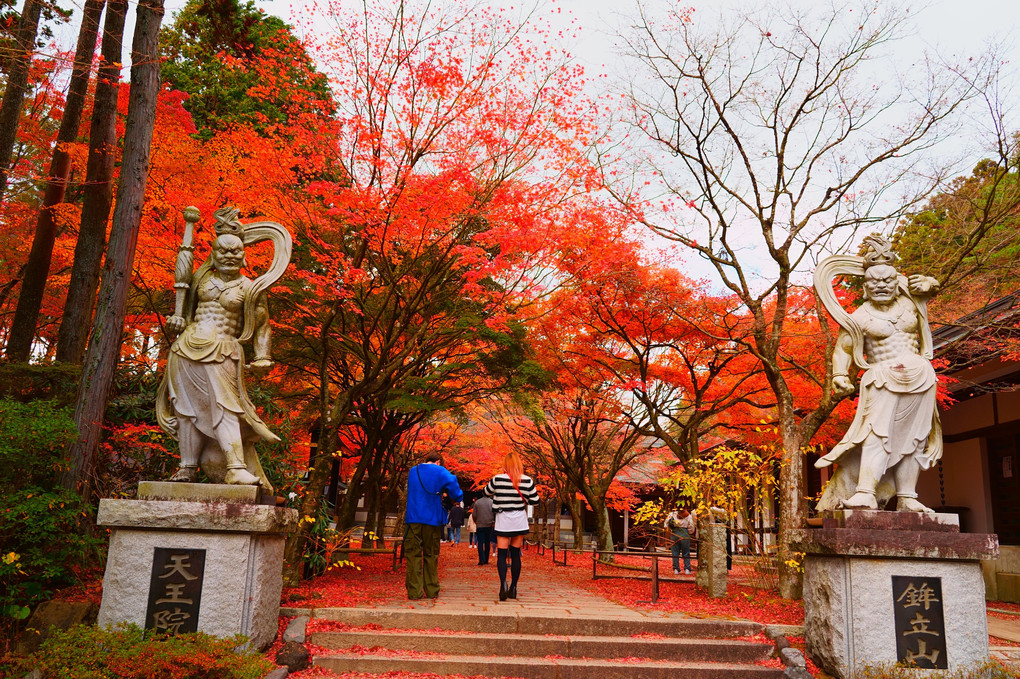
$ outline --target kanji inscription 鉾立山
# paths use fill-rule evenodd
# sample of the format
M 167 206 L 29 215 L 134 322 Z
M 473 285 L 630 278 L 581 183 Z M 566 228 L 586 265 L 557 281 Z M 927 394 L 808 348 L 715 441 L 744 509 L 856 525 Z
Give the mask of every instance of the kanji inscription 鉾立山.
M 924 669 L 948 669 L 941 578 L 931 577 L 892 576 L 894 615 L 897 650 L 897 661 Z

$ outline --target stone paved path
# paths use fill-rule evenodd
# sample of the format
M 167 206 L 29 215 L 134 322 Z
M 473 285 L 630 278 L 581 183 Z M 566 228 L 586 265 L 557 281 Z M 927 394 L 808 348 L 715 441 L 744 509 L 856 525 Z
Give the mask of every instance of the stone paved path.
M 988 630 L 990 635 L 1011 642 L 1020 643 L 1020 616 L 1005 618 L 988 615 Z M 1003 645 L 999 646 L 993 645 L 990 649 L 990 655 L 1015 667 L 1020 669 L 1020 647 Z
M 477 551 L 463 543 L 459 545 L 442 544 L 440 560 L 440 594 L 437 600 L 406 601 L 405 605 L 412 608 L 432 609 L 438 612 L 521 612 L 567 616 L 595 616 L 625 619 L 660 617 L 666 614 L 654 609 L 635 609 L 613 602 L 574 585 L 566 580 L 550 577 L 549 570 L 528 569 L 529 554 L 524 554 L 522 575 L 518 587 L 518 600 L 498 601 L 498 580 L 494 550 L 488 565 L 479 566 L 477 562 Z M 634 586 L 650 594 L 650 582 L 635 581 Z M 590 564 L 590 555 L 570 556 Z M 672 618 L 687 617 L 673 611 L 667 615 Z M 548 552 L 542 559 L 552 561 Z

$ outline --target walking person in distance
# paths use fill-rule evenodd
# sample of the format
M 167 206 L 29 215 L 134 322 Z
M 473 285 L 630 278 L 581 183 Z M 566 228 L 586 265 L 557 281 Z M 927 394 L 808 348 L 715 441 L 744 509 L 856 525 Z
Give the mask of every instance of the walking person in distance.
M 461 502 L 456 502 L 449 512 L 449 526 L 448 541 L 454 545 L 458 545 L 460 542 L 461 530 L 464 523 L 465 515 L 465 511 Z
M 473 516 L 473 512 L 468 514 L 464 528 L 468 534 L 469 542 L 469 547 L 475 547 L 476 531 L 477 528 Z
M 537 504 L 539 499 L 534 480 L 523 473 L 523 464 L 517 452 L 509 452 L 504 459 L 504 472 L 491 479 L 484 489 L 485 495 L 492 497 L 495 516 L 495 532 L 497 539 L 497 569 L 500 579 L 499 600 L 517 599 L 517 586 L 521 570 L 521 548 L 529 529 L 526 506 Z M 509 566 L 511 581 L 507 587 L 506 577 Z
M 484 495 L 473 502 L 472 513 L 476 527 L 476 539 L 480 565 L 488 564 L 491 551 L 491 547 L 495 517 L 492 498 Z

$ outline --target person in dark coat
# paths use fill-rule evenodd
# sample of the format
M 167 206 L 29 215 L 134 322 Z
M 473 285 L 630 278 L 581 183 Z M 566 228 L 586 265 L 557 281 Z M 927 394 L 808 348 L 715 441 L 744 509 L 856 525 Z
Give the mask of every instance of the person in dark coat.
M 476 538 L 479 557 L 479 565 L 484 565 L 488 563 L 493 539 L 493 528 L 495 517 L 492 497 L 482 496 L 473 503 L 473 514 L 476 527 Z
M 453 544 L 459 544 L 461 529 L 464 523 L 465 517 L 465 511 L 461 503 L 457 502 L 449 511 L 449 527 L 448 540 Z

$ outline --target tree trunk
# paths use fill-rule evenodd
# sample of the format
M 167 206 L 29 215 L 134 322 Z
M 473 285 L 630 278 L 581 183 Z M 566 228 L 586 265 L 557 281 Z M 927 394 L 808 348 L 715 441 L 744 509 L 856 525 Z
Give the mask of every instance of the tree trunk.
M 353 396 L 349 393 L 340 397 L 338 403 L 330 410 L 326 404 L 322 411 L 322 426 L 318 450 L 304 494 L 299 511 L 302 517 L 317 514 L 332 463 L 332 453 L 338 449 L 337 425 L 333 422 L 343 422 L 350 414 L 353 402 Z M 284 552 L 284 581 L 287 586 L 294 586 L 300 583 L 302 573 L 302 557 L 308 534 L 308 522 L 299 522 L 299 527 L 288 536 Z M 340 508 L 345 506 L 349 495 L 355 490 L 352 483 L 344 494 L 344 501 L 337 510 L 337 531 L 345 530 L 340 521 Z
M 780 507 L 778 541 L 778 567 L 781 597 L 788 599 L 801 599 L 803 594 L 803 573 L 801 561 L 790 548 L 789 531 L 803 527 L 806 520 L 806 508 L 804 480 L 804 456 L 801 452 L 801 440 L 794 430 L 795 426 L 791 420 L 787 427 L 782 427 L 784 448 L 780 476 Z M 786 409 L 780 408 L 780 419 L 793 417 L 792 413 L 785 414 Z
M 102 57 L 97 77 L 89 141 L 89 150 L 80 227 L 63 315 L 58 331 L 56 361 L 82 364 L 94 306 L 113 195 L 112 186 L 117 144 L 116 125 L 123 34 L 127 7 L 127 0 L 108 0 L 101 51 Z
M 337 512 L 338 529 L 347 529 L 353 526 L 358 505 L 364 493 L 364 481 L 366 477 L 370 478 L 369 469 L 374 468 L 373 459 L 375 452 L 375 445 L 365 449 L 349 483 L 348 488 L 340 507 Z
M 604 551 L 615 551 L 615 544 L 612 536 L 611 523 L 607 507 L 603 503 L 593 510 L 596 520 L 596 529 L 598 537 L 598 549 Z
M 366 536 L 371 531 L 376 519 L 376 514 L 378 491 L 378 486 L 377 477 L 372 476 L 366 484 L 363 507 L 366 514 L 363 530 L 362 546 L 366 547 L 371 545 L 365 544 L 367 540 Z
M 554 502 L 555 512 L 553 527 L 552 538 L 553 544 L 558 544 L 560 537 L 560 531 L 561 525 L 560 519 L 562 515 L 562 502 L 558 499 Z
M 584 510 L 582 505 L 582 501 L 572 496 L 568 504 L 572 518 L 572 525 L 575 550 L 582 550 L 584 546 L 584 527 L 583 514 Z
M 84 363 L 82 382 L 76 404 L 75 419 L 80 438 L 71 446 L 69 467 L 62 478 L 64 487 L 86 491 L 91 476 L 110 388 L 119 359 L 127 300 L 147 180 L 159 84 L 159 63 L 158 34 L 163 15 L 163 0 L 139 0 L 133 39 L 130 95 L 122 166 L 108 254 L 105 262 L 95 321 Z
M 71 157 L 67 146 L 76 141 L 87 94 L 92 62 L 95 51 L 98 28 L 105 0 L 85 0 L 82 19 L 66 102 L 51 160 L 49 174 L 43 192 L 43 199 L 15 313 L 9 335 L 6 355 L 9 361 L 28 362 L 46 286 L 57 229 L 55 214 L 56 206 L 63 203 L 71 167 Z
M 615 545 L 612 536 L 611 525 L 607 508 L 603 499 L 596 497 L 588 497 L 587 499 L 589 504 L 592 508 L 592 512 L 595 520 L 595 532 L 592 540 L 597 544 L 593 547 L 600 551 L 615 551 Z M 610 562 L 614 559 L 611 554 L 600 557 L 600 560 Z
M 41 0 L 25 0 L 15 37 L 14 52 L 10 59 L 6 87 L 0 107 L 0 205 L 2 205 L 8 182 L 8 173 L 12 159 L 19 121 L 23 106 L 38 29 L 41 7 Z
M 373 546 L 379 548 L 384 547 L 384 542 L 383 538 L 385 533 L 386 513 L 384 508 L 385 504 L 385 496 L 380 488 L 376 494 L 376 498 L 374 510 L 375 519 L 372 530 L 376 537 L 373 541 Z
M 395 479 L 393 483 L 397 483 L 398 501 L 397 506 L 398 506 L 396 519 L 393 532 L 391 537 L 402 537 L 404 529 L 405 522 L 407 498 L 406 487 L 406 479 L 402 479 L 398 484 Z

